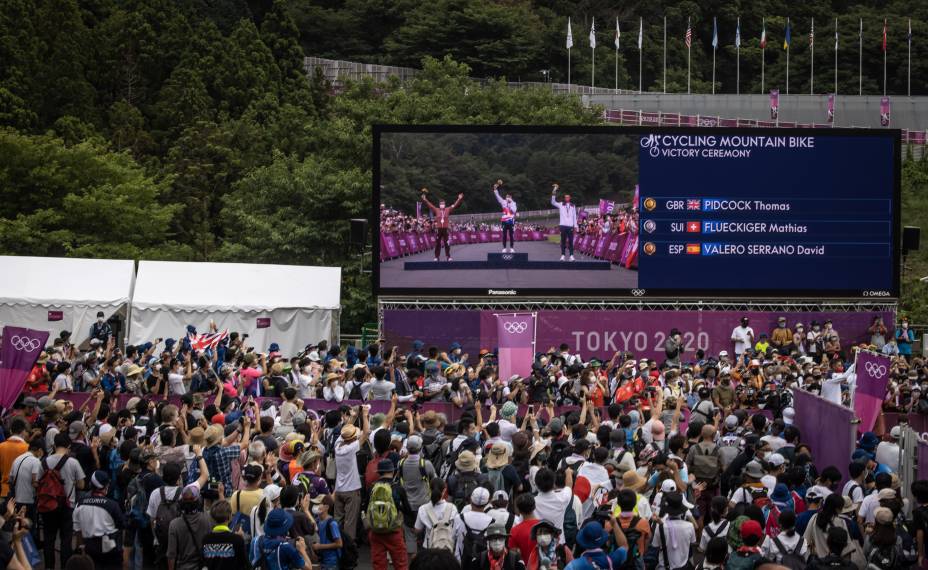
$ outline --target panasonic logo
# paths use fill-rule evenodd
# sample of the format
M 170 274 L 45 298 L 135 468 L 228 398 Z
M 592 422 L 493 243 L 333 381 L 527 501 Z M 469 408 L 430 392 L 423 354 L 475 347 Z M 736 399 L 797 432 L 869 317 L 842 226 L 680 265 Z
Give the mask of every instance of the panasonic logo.
M 489 295 L 517 295 L 517 292 L 514 290 L 495 290 L 491 289 L 487 291 Z

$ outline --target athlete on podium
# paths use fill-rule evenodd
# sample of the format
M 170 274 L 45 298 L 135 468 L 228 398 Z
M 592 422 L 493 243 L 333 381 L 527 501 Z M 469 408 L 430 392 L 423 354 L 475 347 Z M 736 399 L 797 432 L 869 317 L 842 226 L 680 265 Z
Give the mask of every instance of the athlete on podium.
M 509 253 L 514 253 L 514 228 L 517 211 L 517 205 L 509 192 L 506 192 L 505 198 L 501 197 L 499 190 L 503 183 L 502 179 L 498 179 L 492 188 L 497 201 L 502 208 L 501 220 L 502 234 L 502 253 L 507 253 L 507 233 L 509 237 Z

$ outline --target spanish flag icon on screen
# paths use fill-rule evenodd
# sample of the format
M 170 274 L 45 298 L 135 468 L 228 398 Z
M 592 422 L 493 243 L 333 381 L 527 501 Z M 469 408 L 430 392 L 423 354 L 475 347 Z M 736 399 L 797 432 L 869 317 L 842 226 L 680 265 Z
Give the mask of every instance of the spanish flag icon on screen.
M 697 243 L 687 243 L 686 246 L 686 254 L 696 255 L 700 255 L 700 245 Z

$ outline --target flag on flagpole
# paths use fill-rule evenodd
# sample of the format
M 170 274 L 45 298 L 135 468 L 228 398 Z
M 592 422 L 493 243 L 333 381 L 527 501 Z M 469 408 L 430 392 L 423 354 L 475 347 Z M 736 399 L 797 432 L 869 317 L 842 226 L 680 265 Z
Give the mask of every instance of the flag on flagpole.
M 688 17 L 688 22 L 687 29 L 685 35 L 685 45 L 688 49 L 691 47 L 692 37 L 692 33 L 690 24 L 690 20 Z
M 907 42 L 909 46 L 910 47 L 911 47 L 912 35 L 911 24 L 911 20 L 909 17 L 908 23 Z
M 595 49 L 596 45 L 595 26 L 595 18 L 593 18 L 590 32 L 589 36 L 589 40 L 591 49 Z
M 718 47 L 718 36 L 717 21 L 716 17 L 713 17 L 713 31 L 712 44 L 714 50 Z
M 861 17 L 859 24 L 859 38 L 862 42 L 863 31 L 862 30 L 862 19 Z
M 790 45 L 791 37 L 791 28 L 789 20 L 787 20 L 783 45 L 783 50 L 788 50 Z
M 566 47 L 569 51 L 573 46 L 573 40 L 571 27 L 570 18 L 568 20 L 567 32 Z
M 765 21 L 764 21 L 761 35 L 760 40 L 760 46 L 761 50 L 766 48 L 767 40 L 765 25 Z
M 643 41 L 643 18 L 640 18 L 640 22 L 638 38 L 638 49 L 640 50 L 642 49 Z
M 614 43 L 617 50 L 620 49 L 620 32 L 619 21 L 617 17 L 616 19 L 616 30 Z
M 735 42 L 735 46 L 740 48 L 741 42 L 740 22 L 740 18 L 739 16 L 737 20 L 736 31 Z
M 811 48 L 814 44 L 814 18 L 811 23 L 809 38 L 809 44 Z
M 887 52 L 887 21 L 888 20 L 884 19 L 884 24 L 882 34 L 882 44 L 881 49 L 884 53 Z
M 839 50 L 838 49 L 839 36 L 838 31 L 838 20 L 836 17 L 835 22 L 835 51 Z

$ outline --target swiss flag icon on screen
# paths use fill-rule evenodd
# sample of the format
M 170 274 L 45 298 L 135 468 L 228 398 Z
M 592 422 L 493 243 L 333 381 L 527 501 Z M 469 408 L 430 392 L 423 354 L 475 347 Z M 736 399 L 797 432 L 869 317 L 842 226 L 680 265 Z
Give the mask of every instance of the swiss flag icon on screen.
M 687 224 L 687 232 L 692 233 L 697 233 L 701 232 L 701 227 L 699 221 L 688 221 Z

